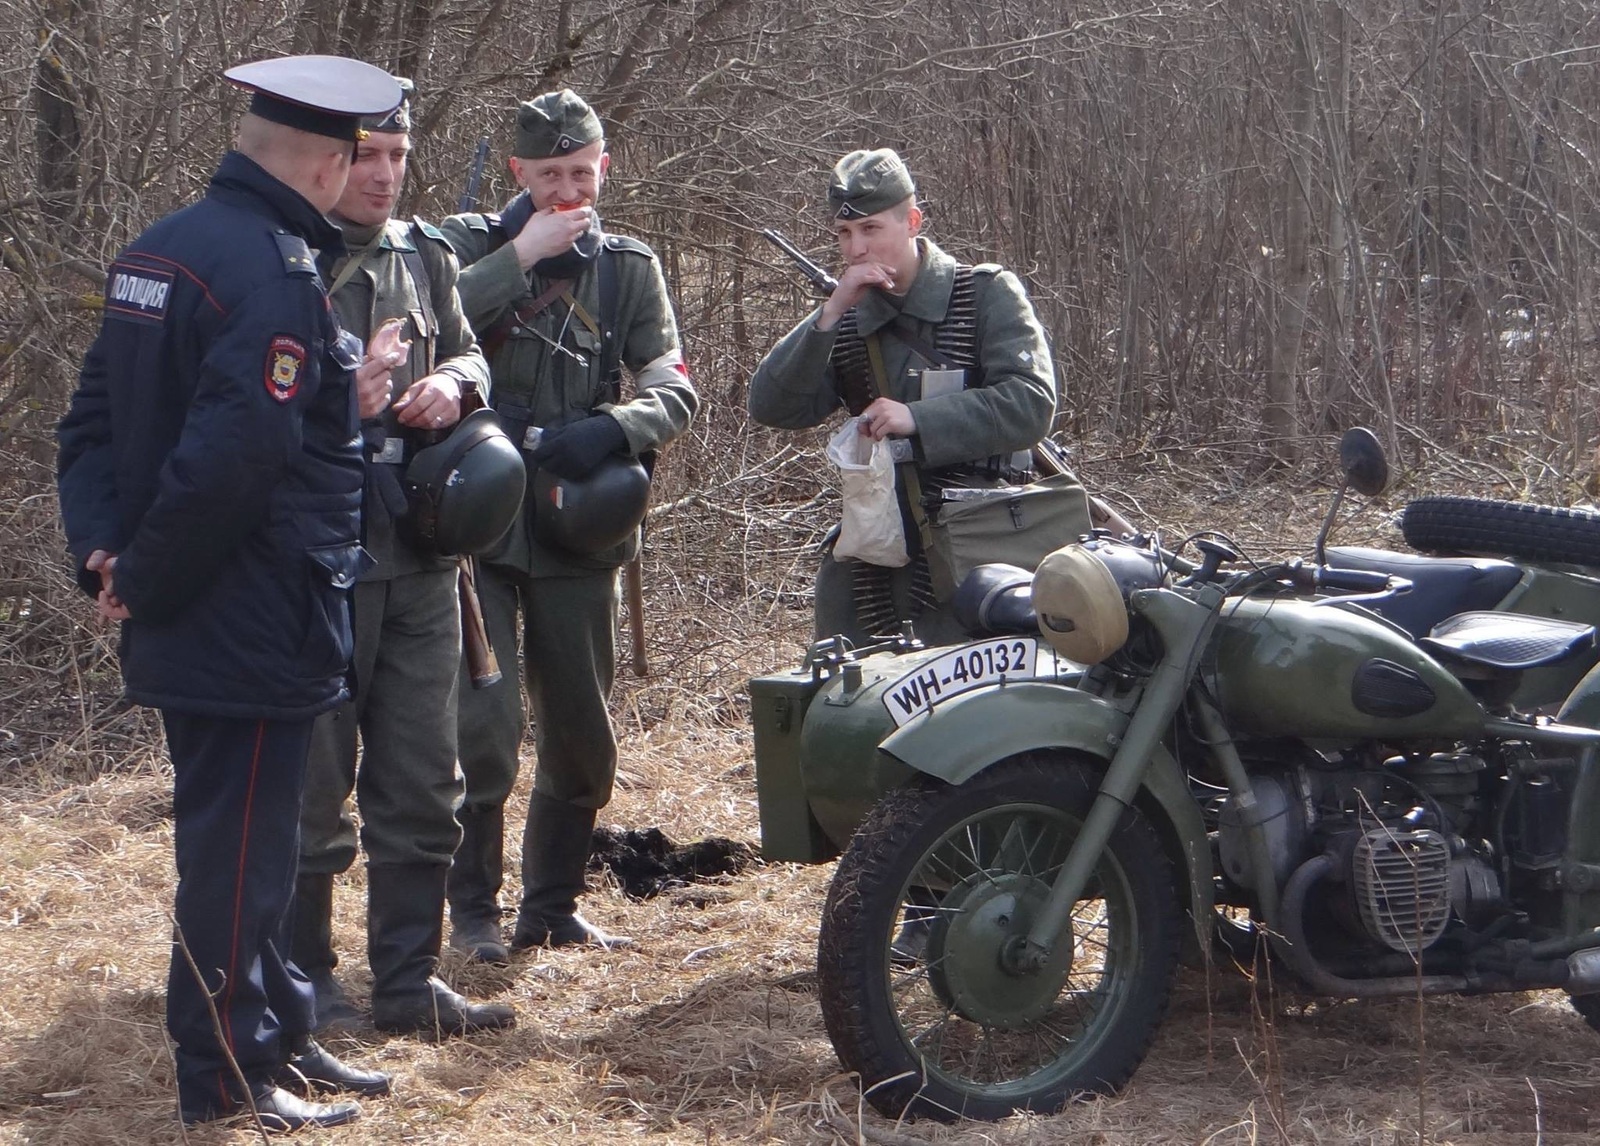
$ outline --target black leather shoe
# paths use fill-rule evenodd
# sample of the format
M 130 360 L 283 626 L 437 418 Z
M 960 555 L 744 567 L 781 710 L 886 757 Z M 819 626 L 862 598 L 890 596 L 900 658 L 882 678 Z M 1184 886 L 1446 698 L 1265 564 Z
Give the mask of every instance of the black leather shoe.
M 357 1120 L 361 1115 L 361 1108 L 356 1102 L 349 1101 L 326 1104 L 306 1101 L 280 1087 L 266 1087 L 253 1096 L 254 1105 L 263 1128 L 272 1133 L 292 1132 L 309 1126 L 320 1128 L 339 1126 Z M 248 1117 L 248 1110 L 234 1104 L 225 1112 L 212 1107 L 196 1110 L 185 1108 L 180 1111 L 183 1123 L 190 1125 L 226 1118 Z
M 435 977 L 429 977 L 423 990 L 398 994 L 374 995 L 372 1009 L 374 1022 L 379 1030 L 396 1033 L 415 1033 L 431 1039 L 509 1028 L 515 1026 L 515 1011 L 508 1005 L 474 1003 L 450 989 L 447 984 Z
M 314 1092 L 340 1091 L 370 1097 L 390 1094 L 391 1078 L 385 1073 L 360 1069 L 343 1062 L 312 1039 L 306 1038 L 298 1045 L 289 1061 L 280 1071 L 275 1080 L 280 1087 L 303 1097 Z
M 510 957 L 498 919 L 478 916 L 460 916 L 452 908 L 450 946 L 454 949 L 465 952 L 470 961 L 499 966 L 509 965 Z
M 531 919 L 519 916 L 514 932 L 511 947 L 515 952 L 542 946 L 559 947 L 584 945 L 612 949 L 625 949 L 635 946 L 635 941 L 626 936 L 611 934 L 586 920 L 582 915 L 574 911 L 551 922 L 542 918 Z

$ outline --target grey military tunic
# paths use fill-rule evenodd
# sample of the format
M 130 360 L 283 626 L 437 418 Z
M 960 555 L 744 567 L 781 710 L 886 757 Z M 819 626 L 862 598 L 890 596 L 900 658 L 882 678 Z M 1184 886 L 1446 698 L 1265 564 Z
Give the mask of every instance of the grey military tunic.
M 1046 338 L 1019 279 L 992 264 L 974 268 L 975 354 L 965 389 L 922 398 L 921 372 L 926 364 L 890 327 L 901 314 L 911 320 L 917 337 L 932 345 L 949 310 L 957 262 L 926 238 L 918 238 L 920 267 L 908 293 L 897 303 L 876 290 L 868 290 L 855 307 L 857 329 L 863 337 L 879 332 L 889 397 L 908 405 L 918 429 L 911 439 L 918 471 L 926 475 L 947 467 L 980 462 L 1030 447 L 1048 434 L 1056 403 L 1056 382 Z M 839 330 L 817 330 L 820 307 L 805 318 L 766 355 L 751 378 L 748 399 L 750 416 L 765 425 L 792 430 L 819 425 L 845 404 L 832 359 Z M 837 562 L 825 555 L 816 586 L 817 637 L 842 632 L 857 642 L 867 636 L 857 627 L 849 562 Z M 946 617 L 933 617 L 918 626 L 923 639 L 942 640 L 957 635 Z M 914 564 L 892 574 L 894 596 L 904 616 Z
M 399 532 L 378 483 L 391 480 L 396 491 L 411 453 L 449 432 L 421 432 L 401 427 L 391 409 L 365 427 L 368 471 L 363 510 L 363 542 L 377 563 L 357 585 L 354 602 L 355 698 L 319 719 L 314 730 L 302 816 L 301 871 L 310 874 L 345 871 L 355 859 L 357 838 L 347 798 L 354 789 L 361 814 L 361 843 L 371 863 L 447 863 L 460 836 L 453 814 L 464 788 L 456 762 L 455 724 L 461 637 L 455 561 L 417 548 Z M 464 396 L 488 394 L 489 371 L 456 296 L 457 263 L 442 235 L 431 226 L 391 220 L 381 228 L 344 227 L 351 255 L 328 269 L 330 283 L 345 278 L 331 297 L 342 324 L 366 340 L 391 317 L 404 320 L 403 338 L 411 342 L 408 361 L 392 375 L 396 399 L 421 377 L 435 372 L 454 376 Z M 391 462 L 375 461 L 386 439 Z M 415 282 L 412 270 L 420 266 L 426 282 Z
M 615 677 L 615 634 L 618 611 L 616 569 L 637 552 L 637 537 L 599 554 L 579 555 L 546 547 L 533 538 L 531 498 L 523 516 L 497 551 L 484 555 L 480 580 L 486 627 L 501 666 L 516 665 L 519 635 L 538 762 L 535 787 L 549 798 L 592 809 L 608 803 L 615 771 L 616 746 L 605 703 Z M 539 427 L 601 411 L 619 421 L 634 456 L 656 449 L 686 432 L 699 403 L 682 361 L 675 321 L 659 264 L 648 245 L 610 234 L 605 241 L 618 278 L 613 357 L 633 374 L 635 395 L 623 402 L 604 373 L 601 340 L 574 308 L 558 298 L 538 314 L 511 326 L 489 354 L 496 410 Z M 550 287 L 546 280 L 520 268 L 515 251 L 489 216 L 469 214 L 450 217 L 441 227 L 463 263 L 460 288 L 466 314 L 484 341 L 503 317 L 526 308 Z M 460 754 L 470 807 L 503 805 L 517 774 L 518 750 L 528 720 L 514 675 L 509 672 L 498 686 L 462 692 Z M 600 322 L 598 273 L 591 262 L 571 289 L 583 313 Z

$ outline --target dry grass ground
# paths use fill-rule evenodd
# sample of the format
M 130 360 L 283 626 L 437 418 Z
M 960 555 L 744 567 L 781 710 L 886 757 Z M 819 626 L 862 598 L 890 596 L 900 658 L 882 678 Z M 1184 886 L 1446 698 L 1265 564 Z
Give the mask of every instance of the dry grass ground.
M 1596 1035 L 1554 994 L 1351 1003 L 1305 998 L 1229 970 L 1186 970 L 1155 1048 L 1126 1092 L 1049 1118 L 1021 1117 L 993 1125 L 892 1124 L 861 1108 L 823 1033 L 813 980 L 818 911 L 831 868 L 772 865 L 636 903 L 607 887 L 590 896 L 594 916 L 639 940 L 629 952 L 542 952 L 498 973 L 447 965 L 446 975 L 475 994 L 515 1003 L 521 1020 L 515 1032 L 436 1045 L 376 1035 L 333 1042 L 340 1054 L 395 1072 L 395 1096 L 367 1102 L 364 1121 L 317 1138 L 346 1144 L 474 1142 L 486 1146 L 566 1142 L 739 1143 L 1209 1143 L 1574 1143 L 1594 1140 L 1590 1110 L 1600 1105 Z M 171 877 L 168 781 L 147 723 L 123 716 L 87 736 L 58 738 L 47 767 L 37 756 L 0 776 L 0 1143 L 127 1144 L 185 1141 L 172 1117 L 172 1070 L 162 1024 Z M 656 676 L 623 685 L 616 705 L 624 739 L 622 777 L 606 822 L 660 827 L 678 841 L 713 835 L 756 840 L 755 789 L 738 691 L 744 677 L 793 661 L 804 626 L 804 610 L 770 598 L 715 602 L 745 629 L 698 643 L 689 569 L 652 570 L 653 594 L 678 593 L 653 631 Z M 1248 547 L 1303 549 L 1326 502 L 1326 488 L 1195 480 L 1193 472 L 1119 476 L 1124 504 L 1136 503 L 1175 534 L 1222 522 Z M 365 990 L 360 870 L 341 883 L 336 910 L 345 981 Z M 248 1127 L 205 1127 L 186 1134 L 195 1144 L 251 1141 Z M 104 752 L 112 767 L 75 782 L 66 755 Z M 1394 540 L 1371 512 L 1345 540 Z

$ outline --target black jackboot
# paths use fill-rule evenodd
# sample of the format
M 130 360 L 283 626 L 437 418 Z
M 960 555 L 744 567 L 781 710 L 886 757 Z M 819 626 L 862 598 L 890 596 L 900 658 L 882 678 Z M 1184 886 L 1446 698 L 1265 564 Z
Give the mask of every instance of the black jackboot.
M 368 955 L 373 978 L 372 1007 L 373 1021 L 380 1030 L 417 1034 L 433 1038 L 511 1027 L 515 1022 L 514 1010 L 502 1004 L 473 1004 L 434 976 L 441 948 L 447 867 L 441 864 L 369 865 Z
M 610 935 L 583 918 L 576 910 L 576 900 L 585 890 L 585 873 L 598 811 L 549 798 L 535 791 L 532 795 L 523 840 L 522 864 L 523 894 L 511 946 L 515 951 L 545 945 L 556 947 L 585 944 L 606 947 L 631 947 L 634 941 L 626 937 Z
M 451 921 L 450 946 L 466 953 L 471 960 L 502 966 L 510 961 L 501 928 L 498 893 L 503 877 L 504 818 L 502 805 L 483 806 L 463 806 L 456 815 L 463 832 L 462 839 L 450 866 L 447 886 Z
M 361 1025 L 361 1016 L 332 974 L 338 960 L 332 945 L 331 921 L 334 874 L 300 874 L 296 881 L 290 958 L 308 977 L 315 991 L 316 1031 L 347 1030 Z

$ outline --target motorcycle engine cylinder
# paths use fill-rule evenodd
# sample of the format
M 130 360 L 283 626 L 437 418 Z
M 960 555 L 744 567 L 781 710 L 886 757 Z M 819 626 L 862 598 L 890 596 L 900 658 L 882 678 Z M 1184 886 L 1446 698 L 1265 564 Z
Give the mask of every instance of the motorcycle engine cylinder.
M 1428 829 L 1404 831 L 1386 827 L 1365 832 L 1357 841 L 1352 857 L 1351 888 L 1361 922 L 1368 934 L 1391 950 L 1415 956 L 1441 937 L 1450 919 L 1451 859 L 1449 843 L 1442 834 Z

